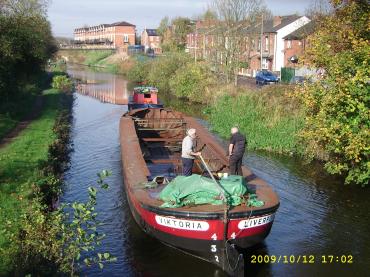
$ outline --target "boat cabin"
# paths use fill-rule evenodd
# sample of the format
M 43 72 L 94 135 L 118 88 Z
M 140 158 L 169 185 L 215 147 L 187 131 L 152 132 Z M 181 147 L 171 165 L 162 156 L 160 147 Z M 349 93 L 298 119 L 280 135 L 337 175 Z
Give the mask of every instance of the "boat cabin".
M 163 106 L 160 102 L 159 104 L 158 93 L 158 89 L 154 87 L 142 86 L 140 87 L 135 87 L 133 93 L 132 99 L 129 103 L 129 110 L 143 108 L 156 108 L 163 107 Z

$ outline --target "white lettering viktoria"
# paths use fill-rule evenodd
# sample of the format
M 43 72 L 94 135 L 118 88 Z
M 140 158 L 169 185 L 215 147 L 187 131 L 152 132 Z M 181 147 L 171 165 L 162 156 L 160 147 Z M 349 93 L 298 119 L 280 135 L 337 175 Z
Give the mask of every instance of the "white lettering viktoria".
M 189 230 L 198 231 L 206 231 L 210 228 L 208 223 L 204 221 L 200 221 L 182 220 L 168 217 L 164 217 L 156 215 L 155 218 L 156 222 L 160 225 L 177 229 Z
M 273 221 L 274 219 L 274 215 L 276 214 L 272 214 L 262 217 L 257 217 L 246 220 L 243 220 L 238 223 L 238 228 L 241 229 L 246 229 L 255 227 L 267 224 Z

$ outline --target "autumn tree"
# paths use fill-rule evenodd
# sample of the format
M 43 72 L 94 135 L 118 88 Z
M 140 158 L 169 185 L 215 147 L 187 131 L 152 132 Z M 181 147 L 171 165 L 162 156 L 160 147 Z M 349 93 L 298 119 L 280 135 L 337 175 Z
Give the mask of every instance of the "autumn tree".
M 305 57 L 305 62 L 323 73 L 318 81 L 306 84 L 296 92 L 303 102 L 306 112 L 306 120 L 304 130 L 299 134 L 307 146 L 307 152 L 310 156 L 325 160 L 325 167 L 329 173 L 345 175 L 345 183 L 356 183 L 364 186 L 369 184 L 370 178 L 370 94 L 369 39 L 370 35 L 369 26 L 369 8 L 368 1 L 364 0 L 353 1 L 347 0 L 331 0 L 334 12 L 319 19 L 315 33 L 309 39 Z

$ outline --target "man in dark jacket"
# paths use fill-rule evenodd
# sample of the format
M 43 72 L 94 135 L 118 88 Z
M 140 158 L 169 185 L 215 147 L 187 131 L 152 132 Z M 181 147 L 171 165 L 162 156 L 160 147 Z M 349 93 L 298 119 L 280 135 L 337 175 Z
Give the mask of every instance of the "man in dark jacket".
M 231 127 L 231 133 L 232 135 L 230 139 L 229 149 L 229 161 L 230 175 L 243 175 L 242 172 L 242 161 L 246 146 L 246 137 L 240 133 L 237 127 L 233 127 L 232 129 Z

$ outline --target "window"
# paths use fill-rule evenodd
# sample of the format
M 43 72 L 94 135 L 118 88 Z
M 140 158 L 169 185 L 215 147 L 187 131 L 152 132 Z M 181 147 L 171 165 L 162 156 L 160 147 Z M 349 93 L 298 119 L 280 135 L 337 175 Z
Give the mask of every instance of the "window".
M 269 49 L 269 37 L 267 36 L 265 36 L 265 51 L 266 53 Z
M 287 48 L 290 49 L 292 48 L 292 41 L 291 40 L 287 40 Z
M 261 38 L 258 39 L 258 43 L 257 48 L 259 52 L 261 49 Z
M 268 60 L 265 58 L 263 58 L 262 61 L 262 69 L 268 69 Z
M 129 38 L 127 34 L 124 34 L 124 38 L 123 36 L 124 43 L 128 43 L 129 42 Z

